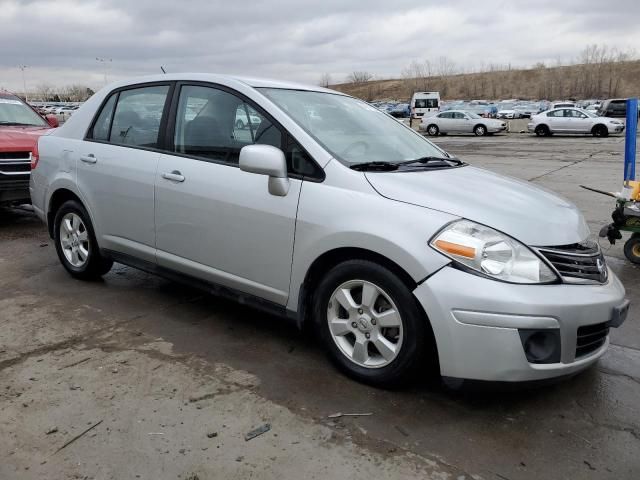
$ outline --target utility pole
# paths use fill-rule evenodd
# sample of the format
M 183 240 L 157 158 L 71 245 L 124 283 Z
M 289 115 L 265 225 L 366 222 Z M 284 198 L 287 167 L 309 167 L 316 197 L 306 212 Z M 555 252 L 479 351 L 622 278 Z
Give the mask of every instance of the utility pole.
M 19 65 L 18 67 L 21 71 L 22 72 L 23 88 L 25 100 L 25 102 L 28 102 L 26 85 L 25 74 L 25 69 L 29 68 L 28 67 L 27 65 Z
M 110 58 L 106 58 L 96 57 L 96 61 L 100 62 L 103 66 L 104 70 L 104 83 L 106 86 L 107 82 L 107 72 L 108 68 L 112 61 L 112 59 Z

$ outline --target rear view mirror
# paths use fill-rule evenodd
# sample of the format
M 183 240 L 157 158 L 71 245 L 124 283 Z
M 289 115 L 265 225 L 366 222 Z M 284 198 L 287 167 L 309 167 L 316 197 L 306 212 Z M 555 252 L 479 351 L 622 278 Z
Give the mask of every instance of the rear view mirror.
M 249 145 L 241 148 L 239 159 L 239 166 L 242 171 L 269 176 L 268 189 L 270 194 L 278 196 L 286 196 L 288 192 L 290 184 L 287 175 L 287 169 L 285 155 L 280 149 L 269 145 Z
M 56 128 L 59 126 L 59 122 L 57 117 L 58 116 L 49 114 L 50 115 L 46 115 L 45 118 L 47 122 L 51 127 Z

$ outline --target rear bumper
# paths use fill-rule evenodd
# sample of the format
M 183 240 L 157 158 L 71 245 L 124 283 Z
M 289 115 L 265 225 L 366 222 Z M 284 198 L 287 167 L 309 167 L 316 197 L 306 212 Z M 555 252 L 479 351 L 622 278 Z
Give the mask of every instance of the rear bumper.
M 625 289 L 615 275 L 610 270 L 608 283 L 601 285 L 518 285 L 495 281 L 460 271 L 450 267 L 445 267 L 416 288 L 414 294 L 429 317 L 437 343 L 442 376 L 491 381 L 527 381 L 547 379 L 576 373 L 594 363 L 606 350 L 609 343 L 608 336 L 603 338 L 602 344 L 587 354 L 576 357 L 576 349 L 579 344 L 578 328 L 613 320 L 614 310 L 625 303 Z M 554 363 L 530 363 L 525 353 L 521 333 L 527 330 L 543 330 L 554 329 L 560 333 L 560 359 Z

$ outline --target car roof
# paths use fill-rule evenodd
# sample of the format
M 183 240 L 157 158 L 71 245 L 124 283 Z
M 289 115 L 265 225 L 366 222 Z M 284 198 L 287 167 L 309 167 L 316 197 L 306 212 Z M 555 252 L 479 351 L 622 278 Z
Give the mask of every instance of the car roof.
M 235 83 L 240 83 L 255 88 L 270 88 L 289 89 L 321 92 L 345 95 L 343 93 L 317 86 L 299 83 L 270 79 L 256 77 L 227 75 L 210 73 L 168 73 L 130 78 L 115 82 L 107 87 L 111 90 L 117 88 L 143 83 L 170 81 L 198 81 L 216 83 L 227 85 L 232 85 Z

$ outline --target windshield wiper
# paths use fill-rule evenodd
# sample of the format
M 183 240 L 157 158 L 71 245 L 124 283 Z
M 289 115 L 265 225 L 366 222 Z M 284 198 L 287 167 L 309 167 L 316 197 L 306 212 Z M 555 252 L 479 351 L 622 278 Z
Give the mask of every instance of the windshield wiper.
M 398 164 L 389 162 L 379 161 L 372 161 L 370 162 L 366 162 L 358 163 L 350 165 L 350 169 L 361 171 L 392 171 L 398 169 Z
M 411 166 L 415 165 L 424 166 L 434 167 L 443 166 L 461 166 L 466 164 L 462 161 L 454 157 L 446 157 L 426 156 L 423 157 L 398 163 L 398 165 L 405 166 Z

